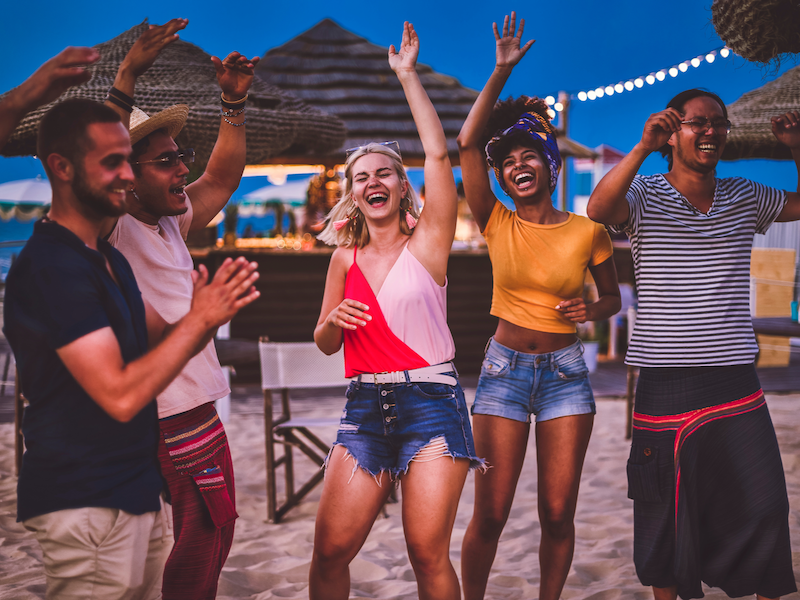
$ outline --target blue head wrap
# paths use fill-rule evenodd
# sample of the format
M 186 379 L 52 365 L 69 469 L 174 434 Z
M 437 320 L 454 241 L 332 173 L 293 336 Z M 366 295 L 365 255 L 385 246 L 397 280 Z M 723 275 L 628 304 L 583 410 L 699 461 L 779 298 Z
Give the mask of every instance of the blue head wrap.
M 548 164 L 550 173 L 550 193 L 552 194 L 556 187 L 558 177 L 562 164 L 562 159 L 556 142 L 555 130 L 549 121 L 542 116 L 536 113 L 527 112 L 520 116 L 517 122 L 510 127 L 498 133 L 488 142 L 485 149 L 488 163 L 494 170 L 498 181 L 504 191 L 508 193 L 501 171 L 503 157 L 493 154 L 501 140 L 508 135 L 518 132 L 525 134 L 534 144 L 537 149 L 541 150 Z

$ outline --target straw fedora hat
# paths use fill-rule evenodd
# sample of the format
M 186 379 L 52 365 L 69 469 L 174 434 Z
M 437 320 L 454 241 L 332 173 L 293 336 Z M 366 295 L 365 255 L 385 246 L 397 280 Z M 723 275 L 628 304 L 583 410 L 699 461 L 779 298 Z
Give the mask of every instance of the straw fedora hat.
M 131 145 L 136 143 L 153 132 L 162 129 L 166 129 L 170 137 L 175 138 L 183 128 L 187 119 L 189 110 L 188 105 L 182 104 L 178 104 L 167 108 L 149 117 L 144 111 L 134 106 L 130 121 L 130 131 Z

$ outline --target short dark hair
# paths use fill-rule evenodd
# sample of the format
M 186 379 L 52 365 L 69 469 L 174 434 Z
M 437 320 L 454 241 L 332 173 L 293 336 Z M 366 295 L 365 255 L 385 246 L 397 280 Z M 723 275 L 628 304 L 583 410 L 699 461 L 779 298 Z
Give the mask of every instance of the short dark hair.
M 53 153 L 63 156 L 76 165 L 92 147 L 86 133 L 89 125 L 96 123 L 116 123 L 121 121 L 120 116 L 111 108 L 97 102 L 83 98 L 72 98 L 57 104 L 44 115 L 39 124 L 37 143 L 37 153 L 44 166 L 46 173 L 50 175 L 47 159 Z
M 687 102 L 698 97 L 709 97 L 719 104 L 726 119 L 728 118 L 727 109 L 725 104 L 719 96 L 712 92 L 701 88 L 693 88 L 682 92 L 678 94 L 669 101 L 666 108 L 673 108 L 682 113 Z M 668 169 L 671 170 L 673 165 L 672 145 L 664 144 L 659 150 L 663 157 L 667 159 L 668 163 Z

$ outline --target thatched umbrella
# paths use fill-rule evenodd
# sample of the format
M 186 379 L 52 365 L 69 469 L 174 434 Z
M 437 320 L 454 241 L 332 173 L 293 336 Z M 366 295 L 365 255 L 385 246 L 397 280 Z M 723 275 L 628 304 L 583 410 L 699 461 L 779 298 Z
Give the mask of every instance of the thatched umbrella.
M 387 63 L 388 48 L 376 45 L 342 27 L 330 19 L 324 19 L 312 28 L 281 46 L 268 51 L 257 66 L 256 73 L 271 84 L 293 93 L 309 104 L 342 118 L 347 128 L 347 138 L 342 146 L 335 151 L 310 157 L 285 154 L 278 159 L 282 163 L 308 163 L 341 164 L 344 160 L 344 150 L 372 141 L 398 140 L 405 164 L 413 166 L 422 164 L 424 154 L 407 102 L 398 79 Z M 452 162 L 458 164 L 457 134 L 478 95 L 477 91 L 462 86 L 455 78 L 435 72 L 429 65 L 417 63 L 417 72 L 442 121 Z M 594 157 L 593 150 L 564 138 L 559 140 L 559 147 L 564 155 Z
M 791 153 L 786 146 L 777 141 L 771 130 L 771 118 L 792 110 L 800 110 L 800 67 L 795 67 L 773 81 L 755 90 L 749 92 L 727 107 L 732 126 L 722 158 L 724 160 L 733 160 L 746 158 L 791 159 Z
M 785 54 L 800 52 L 800 7 L 796 0 L 714 0 L 711 7 L 713 24 L 720 38 L 736 53 L 748 60 L 765 64 Z
M 186 126 L 177 139 L 179 146 L 195 148 L 201 166 L 208 160 L 218 133 L 220 119 L 219 88 L 210 55 L 194 44 L 179 40 L 165 48 L 153 65 L 137 82 L 135 100 L 137 106 L 151 114 L 171 105 L 182 103 L 191 106 Z M 346 131 L 341 120 L 307 104 L 288 93 L 268 84 L 256 76 L 250 90 L 247 108 L 247 163 L 258 163 L 284 152 L 327 152 L 341 146 Z M 69 90 L 62 98 L 85 97 L 102 102 L 114 80 L 119 65 L 135 41 L 149 27 L 146 21 L 97 47 L 102 57 L 91 69 L 94 78 L 87 83 Z M 3 156 L 34 155 L 39 120 L 52 104 L 30 113 L 21 123 L 2 151 Z

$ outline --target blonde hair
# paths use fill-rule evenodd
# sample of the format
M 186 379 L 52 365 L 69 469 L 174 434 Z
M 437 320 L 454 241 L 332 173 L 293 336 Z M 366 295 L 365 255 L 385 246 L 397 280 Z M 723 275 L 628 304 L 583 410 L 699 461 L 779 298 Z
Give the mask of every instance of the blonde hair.
M 353 179 L 353 166 L 358 159 L 367 154 L 373 153 L 382 154 L 390 158 L 400 180 L 408 185 L 406 195 L 401 199 L 398 217 L 400 231 L 406 235 L 411 235 L 412 231 L 407 224 L 405 214 L 407 210 L 415 219 L 419 218 L 420 210 L 417 195 L 410 183 L 399 154 L 387 146 L 376 143 L 368 143 L 348 156 L 345 165 L 344 193 L 339 201 L 327 215 L 325 228 L 316 238 L 329 245 L 348 247 L 356 246 L 362 248 L 370 242 L 369 230 L 364 217 L 352 197 Z M 335 221 L 347 220 L 346 224 L 338 230 L 333 226 Z

